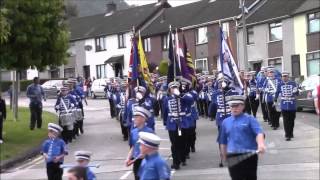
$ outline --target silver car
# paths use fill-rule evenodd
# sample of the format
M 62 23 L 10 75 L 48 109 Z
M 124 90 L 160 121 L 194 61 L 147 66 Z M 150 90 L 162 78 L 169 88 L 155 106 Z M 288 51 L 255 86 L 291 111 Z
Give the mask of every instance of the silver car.
M 58 93 L 59 92 L 61 87 L 63 87 L 63 81 L 65 80 L 49 80 L 47 81 L 41 85 L 44 90 L 46 98 L 56 98 Z
M 310 76 L 302 82 L 299 89 L 300 89 L 300 93 L 298 97 L 297 98 L 297 110 L 300 111 L 304 109 L 304 108 L 308 109 L 315 110 L 314 101 L 312 94 L 312 93 L 320 83 L 320 75 L 313 75 L 311 76 Z

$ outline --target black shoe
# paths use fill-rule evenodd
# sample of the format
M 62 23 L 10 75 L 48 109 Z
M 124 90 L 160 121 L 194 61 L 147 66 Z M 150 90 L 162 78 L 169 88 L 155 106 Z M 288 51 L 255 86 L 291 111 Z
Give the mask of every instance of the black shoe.
M 187 156 L 186 154 L 186 159 L 190 159 L 189 153 Z
M 179 170 L 180 168 L 180 166 L 175 164 L 172 164 L 171 167 L 171 169 Z
M 123 137 L 123 141 L 127 141 L 128 139 L 128 137 Z
M 293 134 L 292 136 L 291 134 L 290 138 L 294 138 Z
M 291 141 L 291 139 L 292 138 L 288 137 L 287 136 L 286 141 Z
M 186 166 L 188 164 L 186 162 L 182 162 L 182 166 Z
M 277 127 L 273 127 L 273 130 L 277 130 L 278 128 Z
M 195 147 L 191 147 L 191 151 L 193 154 L 196 150 L 195 149 Z
M 268 120 L 266 119 L 264 119 L 264 122 L 268 122 Z
M 223 167 L 223 163 L 221 161 L 219 164 L 219 167 Z

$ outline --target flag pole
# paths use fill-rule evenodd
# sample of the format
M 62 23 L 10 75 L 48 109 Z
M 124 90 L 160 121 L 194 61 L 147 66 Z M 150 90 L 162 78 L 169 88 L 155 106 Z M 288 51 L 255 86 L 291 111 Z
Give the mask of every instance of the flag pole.
M 174 69 L 174 83 L 176 80 L 176 61 L 174 51 L 173 53 L 174 63 L 173 61 L 174 65 L 173 63 Z M 173 41 L 172 34 L 172 27 L 173 26 L 169 25 L 169 33 L 171 37 L 171 41 Z M 173 44 L 171 45 L 174 46 L 173 42 L 169 42 Z

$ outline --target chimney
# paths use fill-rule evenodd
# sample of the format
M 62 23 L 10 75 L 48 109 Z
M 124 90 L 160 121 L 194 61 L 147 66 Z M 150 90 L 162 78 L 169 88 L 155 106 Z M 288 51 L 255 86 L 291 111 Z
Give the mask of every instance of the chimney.
M 109 1 L 106 5 L 106 16 L 113 14 L 116 10 L 116 5 L 112 0 L 110 3 Z

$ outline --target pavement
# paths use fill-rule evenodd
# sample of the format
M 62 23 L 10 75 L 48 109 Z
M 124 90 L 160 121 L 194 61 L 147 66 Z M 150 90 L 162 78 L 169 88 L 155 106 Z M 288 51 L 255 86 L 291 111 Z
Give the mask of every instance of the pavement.
M 258 179 L 265 180 L 310 180 L 319 180 L 319 117 L 312 112 L 298 112 L 296 120 L 294 132 L 295 138 L 291 141 L 285 141 L 282 119 L 280 129 L 276 130 L 272 130 L 266 123 L 261 121 L 261 113 L 258 114 L 258 119 L 263 127 L 266 134 L 266 138 L 267 152 L 263 155 L 259 155 Z M 119 122 L 115 119 L 111 119 L 109 112 L 108 101 L 104 99 L 99 99 L 95 100 L 88 100 L 89 105 L 85 107 L 85 121 L 84 123 L 85 133 L 74 142 L 68 146 L 69 154 L 65 159 L 65 164 L 74 164 L 75 161 L 73 155 L 74 151 L 82 149 L 93 151 L 93 155 L 91 164 L 99 164 L 101 167 L 92 169 L 96 174 L 98 179 L 105 180 L 129 180 L 134 179 L 132 174 L 131 167 L 125 167 L 124 162 L 129 149 L 128 144 L 122 140 L 121 132 Z M 218 147 L 216 143 L 217 131 L 215 123 L 206 118 L 200 118 L 197 127 L 197 138 L 196 153 L 191 154 L 186 166 L 177 171 L 172 171 L 172 179 L 177 180 L 230 180 L 227 168 L 219 168 L 219 155 Z M 0 180 L 38 180 L 46 179 L 45 163 L 42 157 L 39 156 L 11 169 L 0 175 Z M 160 153 L 171 165 L 170 148 L 170 144 L 167 133 L 160 119 L 156 123 L 156 132 L 163 140 L 160 147 Z M 53 107 L 55 100 L 50 100 L 44 103 L 44 109 L 54 112 Z M 19 101 L 20 105 L 28 106 L 28 100 L 22 97 Z

